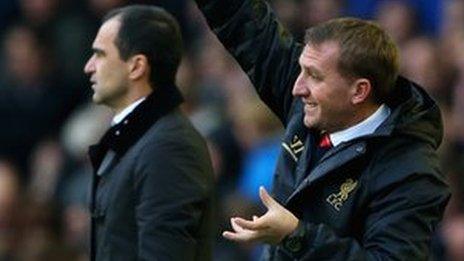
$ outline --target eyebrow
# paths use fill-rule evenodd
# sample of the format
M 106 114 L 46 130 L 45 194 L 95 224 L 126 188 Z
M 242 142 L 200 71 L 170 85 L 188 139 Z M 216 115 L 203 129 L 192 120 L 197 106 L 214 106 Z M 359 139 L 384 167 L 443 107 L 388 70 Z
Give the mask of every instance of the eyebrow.
M 299 64 L 301 69 L 307 70 L 315 73 L 320 75 L 321 73 L 318 69 L 311 65 L 308 66 L 303 64 L 302 62 L 301 64 L 301 60 L 299 60 Z
M 105 53 L 104 50 L 96 47 L 92 47 L 92 51 L 97 54 L 104 54 Z

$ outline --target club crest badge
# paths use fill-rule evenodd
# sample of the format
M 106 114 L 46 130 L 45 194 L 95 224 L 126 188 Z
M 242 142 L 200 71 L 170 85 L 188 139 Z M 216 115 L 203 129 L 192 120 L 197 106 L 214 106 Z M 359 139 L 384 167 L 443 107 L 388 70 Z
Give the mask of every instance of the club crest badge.
M 335 208 L 336 211 L 340 211 L 340 209 L 348 198 L 350 194 L 356 187 L 358 183 L 358 182 L 350 178 L 345 181 L 345 182 L 341 184 L 339 192 L 331 194 L 326 198 L 326 201 Z

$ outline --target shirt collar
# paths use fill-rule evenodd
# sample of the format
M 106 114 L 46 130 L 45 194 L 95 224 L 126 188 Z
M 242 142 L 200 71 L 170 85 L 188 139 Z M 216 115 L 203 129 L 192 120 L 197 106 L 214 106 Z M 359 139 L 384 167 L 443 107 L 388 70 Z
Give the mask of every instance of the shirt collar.
M 140 103 L 144 101 L 146 97 L 142 97 L 131 104 L 121 111 L 121 112 L 114 116 L 113 120 L 112 121 L 111 126 L 113 126 L 119 123 L 136 108 Z
M 331 142 L 332 142 L 333 146 L 336 146 L 343 142 L 345 142 L 356 138 L 374 133 L 374 132 L 390 114 L 391 112 L 390 108 L 383 103 L 374 113 L 367 118 L 361 122 L 353 126 L 343 130 L 329 134 Z

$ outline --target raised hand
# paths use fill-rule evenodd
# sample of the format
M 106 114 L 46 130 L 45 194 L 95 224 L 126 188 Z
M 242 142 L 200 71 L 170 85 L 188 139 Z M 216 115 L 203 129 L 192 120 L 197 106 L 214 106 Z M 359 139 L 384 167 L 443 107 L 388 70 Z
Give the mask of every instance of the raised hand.
M 223 236 L 228 239 L 239 242 L 261 242 L 271 244 L 277 244 L 281 242 L 283 238 L 295 230 L 298 224 L 298 219 L 289 211 L 282 206 L 270 196 L 264 187 L 260 187 L 259 193 L 261 200 L 268 210 L 262 217 L 253 216 L 253 220 L 248 220 L 238 217 L 231 218 L 231 224 L 233 231 L 227 231 L 223 232 Z

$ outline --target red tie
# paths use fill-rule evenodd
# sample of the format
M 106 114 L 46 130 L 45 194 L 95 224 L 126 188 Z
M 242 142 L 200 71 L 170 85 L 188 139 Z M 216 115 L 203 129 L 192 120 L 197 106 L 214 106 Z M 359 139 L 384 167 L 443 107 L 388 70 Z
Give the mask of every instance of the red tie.
M 323 149 L 328 149 L 332 147 L 333 146 L 331 141 L 330 138 L 329 134 L 325 133 L 320 137 L 320 138 L 318 146 Z

